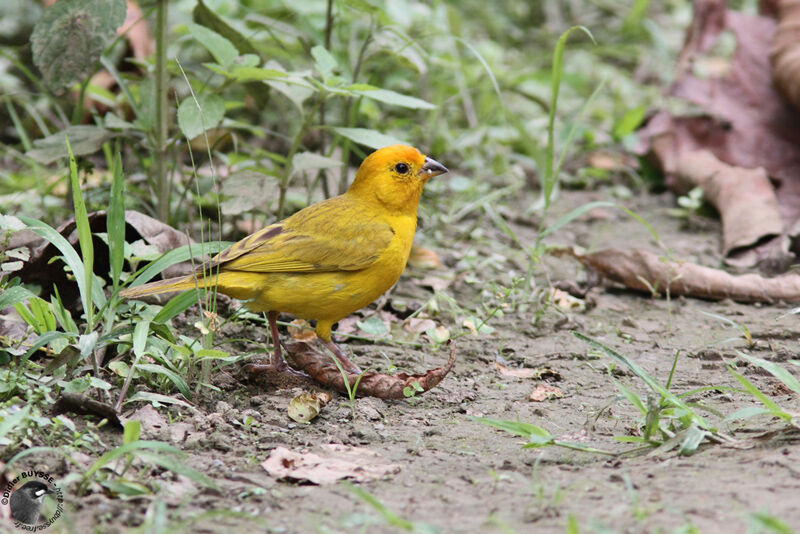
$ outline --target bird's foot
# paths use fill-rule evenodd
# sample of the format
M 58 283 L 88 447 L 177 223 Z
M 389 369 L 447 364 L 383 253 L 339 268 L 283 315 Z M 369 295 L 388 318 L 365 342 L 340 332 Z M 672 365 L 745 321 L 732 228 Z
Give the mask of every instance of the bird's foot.
M 295 369 L 289 366 L 283 358 L 282 358 L 276 362 L 262 363 L 249 363 L 244 366 L 244 371 L 248 373 L 255 374 L 267 373 L 274 374 L 287 374 L 298 378 L 309 379 L 310 377 L 307 373 Z

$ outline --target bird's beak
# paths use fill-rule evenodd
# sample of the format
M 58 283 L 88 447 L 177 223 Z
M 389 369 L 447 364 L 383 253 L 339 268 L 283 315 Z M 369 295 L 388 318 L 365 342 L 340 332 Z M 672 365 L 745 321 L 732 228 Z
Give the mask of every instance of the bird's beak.
M 425 162 L 418 174 L 420 178 L 426 181 L 431 178 L 448 172 L 448 169 L 440 163 L 433 159 L 426 156 Z

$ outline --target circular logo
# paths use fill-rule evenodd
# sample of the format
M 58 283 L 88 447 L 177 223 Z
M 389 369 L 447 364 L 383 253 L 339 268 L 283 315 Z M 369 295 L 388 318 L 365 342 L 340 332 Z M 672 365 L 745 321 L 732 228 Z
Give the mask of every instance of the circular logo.
M 63 495 L 61 490 L 55 483 L 53 477 L 43 472 L 31 470 L 21 473 L 5 485 L 0 499 L 0 504 L 9 507 L 11 517 L 14 521 L 14 526 L 19 530 L 32 532 L 41 531 L 52 525 L 63 513 Z

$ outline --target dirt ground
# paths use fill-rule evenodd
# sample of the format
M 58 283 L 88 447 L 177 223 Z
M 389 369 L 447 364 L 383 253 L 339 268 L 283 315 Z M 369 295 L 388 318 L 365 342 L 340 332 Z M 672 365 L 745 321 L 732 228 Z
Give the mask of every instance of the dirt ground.
M 796 374 L 796 316 L 784 315 L 791 305 L 750 305 L 679 298 L 655 299 L 602 284 L 587 293 L 588 310 L 564 313 L 549 309 L 536 321 L 534 311 L 508 312 L 490 322 L 494 333 L 462 336 L 457 341 L 458 361 L 453 372 L 435 389 L 409 400 L 357 399 L 354 418 L 347 397 L 338 394 L 309 425 L 293 423 L 287 416 L 288 402 L 301 391 L 318 389 L 302 383 L 276 390 L 262 381 L 243 382 L 237 366 L 212 378 L 219 390 L 193 399 L 197 413 L 172 408 L 173 425 L 155 429 L 144 422 L 145 438 L 169 440 L 188 454 L 187 464 L 211 476 L 223 491 L 193 490 L 184 479 L 166 472 L 159 475 L 170 518 L 196 519 L 189 532 L 261 531 L 295 533 L 360 532 L 401 532 L 350 486 L 338 483 L 321 485 L 275 480 L 260 465 L 276 447 L 319 453 L 326 443 L 362 447 L 378 454 L 378 465 L 393 464 L 389 474 L 357 484 L 416 532 L 567 532 L 571 517 L 583 532 L 753 532 L 751 514 L 766 513 L 800 530 L 800 441 L 762 436 L 781 424 L 765 416 L 727 424 L 710 412 L 717 409 L 724 417 L 758 402 L 745 393 L 708 391 L 691 397 L 710 408 L 699 412 L 737 440 L 735 446 L 705 444 L 693 456 L 678 456 L 675 451 L 618 458 L 552 447 L 524 449 L 522 439 L 478 423 L 470 415 L 525 422 L 541 426 L 560 439 L 616 451 L 633 448 L 613 438 L 631 435 L 641 418 L 631 404 L 621 398 L 608 372 L 612 360 L 594 354 L 569 331 L 581 331 L 635 361 L 662 383 L 666 382 L 676 351 L 681 351 L 671 389 L 677 393 L 708 385 L 739 386 L 725 366 L 741 351 L 781 363 Z M 706 218 L 687 225 L 665 213 L 675 202 L 671 195 L 643 195 L 624 202 L 654 226 L 675 257 L 717 267 L 720 263 L 718 222 Z M 468 248 L 510 270 L 524 268 L 524 257 L 507 237 L 486 225 L 477 245 L 462 241 L 452 250 L 436 247 L 448 270 L 458 274 L 449 289 L 458 301 L 475 302 L 497 271 L 475 272 L 476 284 L 457 263 Z M 551 244 L 576 244 L 592 249 L 608 246 L 652 246 L 647 229 L 621 212 L 605 209 L 588 214 L 547 239 Z M 141 523 L 151 501 L 112 499 L 97 493 L 81 499 L 68 496 L 69 514 L 56 528 L 77 532 L 122 532 Z M 448 349 L 430 350 L 349 341 L 343 344 L 363 368 L 386 370 L 389 362 L 410 373 L 445 364 Z M 497 361 L 509 367 L 552 368 L 543 383 L 561 388 L 565 397 L 542 402 L 527 400 L 540 380 L 504 376 L 494 367 Z M 783 408 L 798 412 L 800 400 L 780 387 L 778 381 L 749 365 L 738 369 Z M 573 260 L 547 258 L 536 283 L 588 280 L 584 269 Z M 413 270 L 401 279 L 391 298 L 424 299 L 433 293 L 418 282 L 429 273 Z M 593 200 L 608 200 L 610 191 L 564 192 L 554 206 L 554 216 Z M 756 342 L 751 348 L 737 329 L 702 312 L 724 316 L 746 326 Z M 522 242 L 533 242 L 536 228 L 519 220 L 511 225 Z M 618 367 L 612 377 L 644 394 L 644 384 Z M 209 509 L 257 515 L 258 523 L 228 513 L 201 517 Z M 247 325 L 248 334 L 261 342 L 266 334 L 264 327 Z M 105 435 L 109 445 L 121 442 L 119 434 Z M 443 323 L 455 333 L 460 325 Z

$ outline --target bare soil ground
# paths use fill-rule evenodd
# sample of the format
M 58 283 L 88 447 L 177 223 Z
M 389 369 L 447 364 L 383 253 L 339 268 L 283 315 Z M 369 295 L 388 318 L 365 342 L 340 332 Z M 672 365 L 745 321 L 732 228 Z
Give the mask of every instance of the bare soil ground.
M 691 397 L 710 408 L 699 411 L 737 439 L 736 445 L 703 445 L 693 456 L 678 456 L 675 451 L 617 458 L 552 447 L 523 449 L 524 440 L 476 422 L 470 415 L 538 424 L 560 439 L 616 451 L 632 448 L 613 437 L 635 434 L 640 415 L 620 397 L 611 377 L 644 393 L 644 385 L 618 366 L 610 376 L 611 360 L 594 354 L 569 331 L 582 331 L 634 361 L 664 384 L 677 351 L 681 351 L 671 390 L 679 393 L 707 385 L 740 387 L 725 367 L 741 351 L 779 362 L 797 375 L 800 368 L 788 361 L 796 357 L 796 316 L 783 314 L 792 307 L 786 303 L 766 306 L 687 299 L 662 299 L 602 285 L 588 292 L 586 312 L 545 312 L 536 322 L 534 311 L 508 313 L 490 322 L 495 332 L 458 338 L 458 362 L 453 373 L 431 392 L 408 400 L 357 399 L 353 413 L 346 397 L 337 394 L 310 425 L 295 424 L 285 414 L 289 402 L 299 391 L 316 389 L 304 383 L 277 388 L 262 381 L 245 381 L 234 368 L 213 378 L 220 391 L 193 399 L 199 412 L 173 409 L 173 428 L 146 428 L 146 437 L 171 441 L 189 454 L 187 464 L 211 476 L 223 490 L 194 493 L 182 478 L 163 472 L 163 499 L 172 518 L 196 518 L 186 532 L 262 531 L 296 533 L 333 532 L 401 532 L 350 487 L 342 484 L 318 485 L 274 480 L 260 465 L 276 447 L 319 452 L 322 445 L 334 443 L 366 448 L 379 454 L 381 464 L 396 464 L 396 472 L 358 485 L 419 533 L 431 525 L 441 532 L 566 532 L 571 515 L 583 532 L 692 532 L 753 533 L 751 513 L 767 513 L 800 530 L 800 441 L 763 434 L 781 425 L 766 416 L 725 424 L 711 409 L 725 416 L 758 402 L 745 393 L 709 391 Z M 670 195 L 641 195 L 628 204 L 654 226 L 675 257 L 713 266 L 720 265 L 718 224 L 712 220 L 697 221 L 689 227 L 664 213 L 675 202 Z M 70 512 L 55 528 L 77 532 L 122 532 L 140 524 L 151 501 L 112 499 L 97 493 L 81 499 L 67 496 Z M 599 248 L 606 246 L 648 246 L 649 231 L 619 211 L 592 212 L 549 238 L 549 242 Z M 382 346 L 351 341 L 344 344 L 363 368 L 385 370 L 389 363 L 410 372 L 445 364 L 447 347 L 434 352 L 401 346 Z M 436 247 L 448 266 L 466 247 L 475 247 L 486 259 L 496 253 L 513 270 L 524 258 L 501 232 L 488 228 L 479 245 L 460 243 L 452 250 Z M 510 367 L 549 368 L 558 373 L 542 379 L 563 391 L 565 397 L 542 402 L 527 400 L 539 379 L 506 377 L 494 367 L 498 361 Z M 800 411 L 800 400 L 769 375 L 740 363 L 739 370 L 787 411 Z M 564 280 L 584 282 L 588 276 L 576 262 L 546 258 L 544 268 L 550 283 Z M 458 300 L 473 301 L 489 281 L 477 271 L 478 285 L 460 274 L 449 288 Z M 555 210 L 561 214 L 588 201 L 608 198 L 608 192 L 563 192 Z M 422 299 L 419 271 L 402 278 L 393 296 Z M 724 316 L 748 327 L 755 341 L 752 348 L 736 328 L 701 312 Z M 210 509 L 259 515 L 260 523 L 233 516 L 199 516 Z M 521 241 L 534 240 L 533 226 L 511 224 Z M 263 327 L 250 325 L 246 334 L 261 342 L 267 333 Z M 108 444 L 119 443 L 121 436 L 108 433 Z

